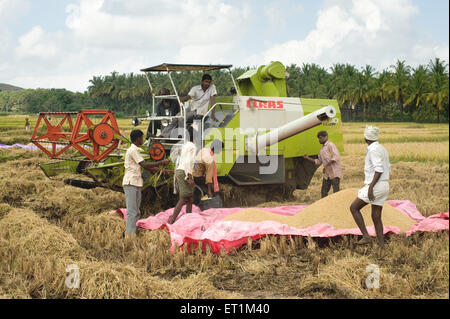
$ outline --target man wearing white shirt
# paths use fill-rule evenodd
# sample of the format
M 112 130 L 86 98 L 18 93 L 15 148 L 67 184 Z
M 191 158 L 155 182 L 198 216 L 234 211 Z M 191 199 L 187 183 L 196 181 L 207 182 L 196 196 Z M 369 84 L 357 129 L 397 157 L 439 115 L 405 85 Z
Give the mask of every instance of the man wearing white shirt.
M 142 168 L 151 172 L 156 173 L 162 171 L 165 173 L 171 173 L 169 171 L 159 168 L 159 166 L 167 166 L 170 162 L 170 160 L 166 160 L 150 163 L 145 161 L 141 153 L 140 147 L 144 141 L 144 135 L 142 131 L 138 130 L 133 130 L 130 135 L 130 137 L 132 144 L 127 150 L 125 155 L 123 184 L 123 188 L 126 198 L 126 206 L 127 210 L 126 223 L 126 238 L 128 239 L 134 237 L 136 233 L 136 223 L 140 216 L 141 193 L 143 185 Z
M 216 88 L 214 84 L 212 84 L 212 77 L 208 74 L 203 74 L 201 85 L 194 86 L 189 92 L 187 96 L 181 99 L 181 102 L 185 102 L 192 99 L 191 107 L 191 111 L 195 111 L 197 115 L 205 115 L 208 111 L 210 103 L 213 105 L 215 104 L 215 97 L 217 94 Z M 214 108 L 211 113 L 211 118 L 213 121 L 217 121 Z
M 375 227 L 378 243 L 382 249 L 384 246 L 384 238 L 382 221 L 381 216 L 383 206 L 389 194 L 389 185 L 390 165 L 388 152 L 378 141 L 379 130 L 377 127 L 367 126 L 364 133 L 365 140 L 368 145 L 366 153 L 364 171 L 365 177 L 364 182 L 365 186 L 358 191 L 358 196 L 352 204 L 350 208 L 352 214 L 355 221 L 364 236 L 357 244 L 366 244 L 370 242 L 371 238 L 368 233 L 362 216 L 360 210 L 368 204 L 372 204 L 372 219 Z

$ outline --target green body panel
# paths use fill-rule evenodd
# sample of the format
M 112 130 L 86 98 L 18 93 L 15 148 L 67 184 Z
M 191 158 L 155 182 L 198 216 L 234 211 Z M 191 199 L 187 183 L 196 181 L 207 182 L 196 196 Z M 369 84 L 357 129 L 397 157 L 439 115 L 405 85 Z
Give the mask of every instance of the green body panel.
M 241 96 L 260 96 L 283 97 L 287 96 L 285 76 L 285 67 L 279 62 L 272 62 L 267 65 L 260 66 L 257 70 L 249 70 L 239 77 L 237 79 L 238 91 Z
M 76 159 L 70 160 L 63 160 L 54 162 L 44 163 L 40 163 L 39 165 L 44 172 L 47 177 L 53 177 L 63 173 L 72 174 L 77 174 L 77 168 L 80 163 L 83 159 L 82 157 Z M 113 154 L 109 155 L 103 162 L 94 164 L 95 167 L 102 167 L 109 164 L 118 163 L 123 163 L 123 157 L 124 151 L 118 151 L 123 153 L 122 155 Z
M 73 160 L 63 160 L 61 161 L 44 163 L 40 163 L 39 165 L 40 167 L 44 172 L 47 177 L 53 177 L 63 173 L 76 174 L 76 169 L 79 163 L 79 161 Z
M 218 176 L 226 176 L 233 166 L 235 162 L 239 155 L 239 151 L 237 148 L 237 141 L 239 137 L 232 137 L 226 141 L 221 139 L 224 144 L 224 150 L 219 154 L 215 154 L 216 165 L 217 171 Z M 221 128 L 215 128 L 208 132 L 208 133 L 205 137 L 205 141 L 204 145 L 207 146 L 215 139 L 218 137 L 223 137 L 226 139 L 225 131 L 225 127 L 220 127 Z M 240 122 L 239 111 L 226 126 L 226 127 L 231 128 L 238 128 Z M 233 103 L 233 97 L 229 96 L 216 96 L 216 103 Z M 233 110 L 233 105 L 222 105 L 222 110 Z M 221 108 L 216 106 L 216 112 L 219 113 L 221 112 Z M 229 158 L 233 158 L 230 162 Z
M 223 128 L 215 128 L 210 131 L 205 137 L 205 141 L 204 145 L 208 146 L 211 142 L 219 137 L 224 137 L 220 138 L 224 144 L 224 148 L 222 152 L 218 154 L 215 154 L 216 165 L 217 171 L 218 176 L 226 176 L 233 166 L 239 156 L 239 155 L 243 153 L 242 147 L 240 147 L 239 142 L 242 141 L 242 136 L 238 134 L 231 136 L 227 136 L 225 132 L 225 127 Z M 237 113 L 226 127 L 227 128 L 238 128 L 240 121 L 239 113 Z M 238 130 L 234 130 L 235 133 L 238 133 Z
M 122 183 L 124 174 L 124 157 L 122 156 L 118 162 L 108 164 L 104 163 L 99 163 L 94 166 L 86 169 L 86 174 L 91 177 L 97 182 L 103 185 L 107 185 L 113 188 L 118 188 L 122 187 Z M 170 178 L 165 178 L 165 175 L 156 174 L 152 174 L 142 168 L 142 175 L 144 180 L 144 184 L 143 189 L 151 186 L 154 187 L 158 187 L 163 185 L 170 181 Z M 145 161 L 151 162 L 150 156 L 143 152 L 142 152 Z M 166 168 L 173 169 L 173 162 Z

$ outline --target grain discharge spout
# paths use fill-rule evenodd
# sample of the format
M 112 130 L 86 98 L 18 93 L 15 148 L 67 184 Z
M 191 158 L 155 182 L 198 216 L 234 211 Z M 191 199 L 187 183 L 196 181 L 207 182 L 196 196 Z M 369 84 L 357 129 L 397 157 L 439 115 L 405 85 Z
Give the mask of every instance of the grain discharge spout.
M 247 147 L 248 152 L 255 154 L 263 151 L 266 147 L 277 143 L 283 140 L 319 125 L 324 121 L 334 118 L 336 115 L 336 109 L 332 106 L 328 105 L 305 116 L 292 121 L 278 128 L 273 129 L 266 133 L 259 135 L 252 136 L 248 138 Z

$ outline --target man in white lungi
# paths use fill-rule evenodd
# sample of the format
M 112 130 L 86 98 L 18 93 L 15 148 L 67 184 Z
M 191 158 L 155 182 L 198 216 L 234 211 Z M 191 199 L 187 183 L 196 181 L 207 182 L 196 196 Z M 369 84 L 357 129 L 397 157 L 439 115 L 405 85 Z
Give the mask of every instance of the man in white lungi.
M 383 206 L 389 194 L 389 185 L 390 165 L 388 151 L 378 142 L 379 128 L 372 126 L 366 126 L 364 134 L 365 140 L 368 145 L 366 152 L 364 171 L 365 177 L 364 182 L 365 186 L 359 190 L 357 197 L 350 207 L 351 212 L 356 223 L 364 236 L 357 244 L 366 244 L 370 242 L 371 238 L 368 233 L 362 216 L 360 210 L 368 204 L 372 204 L 372 219 L 375 227 L 378 244 L 382 249 L 384 246 L 384 238 L 382 220 L 381 216 Z

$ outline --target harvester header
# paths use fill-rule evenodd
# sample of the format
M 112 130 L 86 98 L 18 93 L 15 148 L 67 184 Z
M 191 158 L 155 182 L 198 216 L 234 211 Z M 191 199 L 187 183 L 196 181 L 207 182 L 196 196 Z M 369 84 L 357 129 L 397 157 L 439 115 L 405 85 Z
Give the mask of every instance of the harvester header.
M 38 118 L 31 140 L 31 142 L 52 158 L 58 158 L 70 148 L 74 148 L 82 154 L 88 159 L 95 162 L 100 162 L 118 147 L 121 136 L 119 128 L 113 111 L 103 110 L 85 110 L 78 112 L 40 112 Z M 93 117 L 101 118 L 99 122 L 94 124 Z M 46 143 L 51 145 L 50 152 L 45 146 Z M 42 130 L 46 131 L 41 135 Z

